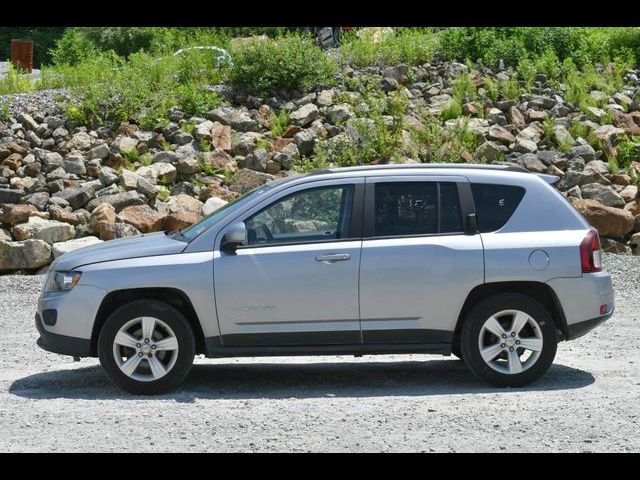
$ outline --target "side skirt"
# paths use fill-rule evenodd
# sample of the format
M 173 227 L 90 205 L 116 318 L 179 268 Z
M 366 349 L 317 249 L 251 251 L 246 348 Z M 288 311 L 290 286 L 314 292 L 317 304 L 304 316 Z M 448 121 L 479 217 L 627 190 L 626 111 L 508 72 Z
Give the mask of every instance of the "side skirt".
M 273 334 L 274 338 L 269 334 L 256 335 L 252 334 L 243 339 L 243 335 L 234 335 L 231 342 L 227 342 L 227 336 L 205 338 L 206 356 L 210 358 L 255 356 L 334 355 L 353 355 L 402 354 L 421 353 L 451 355 L 453 332 L 434 330 L 413 330 L 414 336 L 406 332 L 399 336 L 398 331 L 390 330 L 385 334 L 381 331 L 376 331 L 375 335 L 371 335 L 369 343 L 344 342 L 345 337 L 336 332 L 341 341 L 331 342 L 324 332 L 323 336 L 326 343 L 319 343 L 316 338 L 311 339 L 304 335 L 299 335 L 296 343 L 292 337 L 287 338 L 287 344 L 282 344 L 277 341 L 282 339 L 281 334 Z

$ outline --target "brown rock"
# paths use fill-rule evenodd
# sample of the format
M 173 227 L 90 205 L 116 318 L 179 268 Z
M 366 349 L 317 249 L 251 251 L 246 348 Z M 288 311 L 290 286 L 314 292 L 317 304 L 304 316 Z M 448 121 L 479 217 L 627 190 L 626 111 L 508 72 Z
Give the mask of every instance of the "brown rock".
M 101 224 L 99 229 L 97 232 L 102 240 L 113 240 L 113 239 L 129 237 L 139 235 L 142 233 L 133 226 L 128 224 L 122 223 L 110 223 L 108 224 Z
M 595 200 L 589 199 L 571 199 L 573 205 L 578 211 L 584 215 L 588 222 L 596 228 L 601 236 L 606 236 L 616 238 L 622 238 L 627 234 L 632 231 L 634 224 L 634 217 L 630 211 L 622 209 L 606 206 Z
M 214 148 L 219 149 L 217 148 L 227 151 L 231 151 L 231 127 L 216 121 L 213 125 L 211 133 L 212 133 L 212 144 Z
M 164 215 L 156 211 L 147 205 L 138 205 L 125 208 L 118 214 L 118 218 L 125 223 L 133 226 L 141 232 L 144 233 L 149 233 L 162 230 Z
M 18 169 L 21 166 L 22 162 L 22 157 L 21 155 L 16 153 L 12 153 L 2 161 L 2 165 L 9 167 L 10 169 L 14 171 Z
M 89 220 L 89 224 L 90 228 L 93 232 L 100 233 L 102 227 L 105 225 L 111 224 L 116 222 L 116 215 L 115 208 L 111 204 L 107 203 L 102 203 L 97 206 L 91 213 Z
M 272 127 L 271 114 L 272 110 L 268 105 L 264 104 L 259 107 L 258 112 L 258 118 L 259 122 L 263 128 L 267 129 L 271 129 Z
M 271 140 L 268 142 L 267 151 L 269 152 L 282 150 L 285 146 L 293 142 L 293 138 L 286 138 L 280 137 Z
M 488 139 L 499 141 L 506 144 L 510 144 L 515 142 L 516 138 L 505 128 L 499 125 L 495 124 L 490 127 L 488 133 Z
M 462 112 L 464 115 L 471 116 L 477 116 L 478 114 L 478 110 L 477 106 L 473 103 L 469 102 L 462 105 Z
M 540 121 L 544 121 L 547 117 L 547 113 L 544 111 L 529 110 L 527 113 L 527 121 L 529 122 Z
M 624 186 L 630 185 L 631 181 L 631 177 L 629 175 L 625 174 L 616 174 L 610 176 L 610 179 L 613 184 Z
M 15 142 L 10 142 L 4 146 L 13 153 L 20 154 L 18 155 L 25 156 L 28 152 L 28 150 L 24 147 L 21 146 Z
M 509 122 L 515 126 L 515 127 L 520 128 L 524 127 L 526 122 L 524 117 L 520 110 L 517 107 L 513 106 L 509 108 L 507 115 Z
M 206 187 L 201 194 L 201 198 L 205 200 L 211 197 L 217 197 L 229 202 L 239 197 L 238 193 L 230 190 L 217 183 L 209 183 Z
M 4 204 L 2 217 L 0 218 L 3 224 L 14 225 L 28 221 L 29 217 L 38 210 L 35 206 L 27 204 Z
M 640 121 L 640 117 L 637 116 L 635 117 L 630 114 L 628 114 L 612 109 L 611 108 L 610 112 L 612 116 L 614 125 L 617 127 L 621 128 L 626 132 L 635 135 L 640 135 L 640 125 L 635 122 Z
M 624 208 L 625 210 L 630 212 L 634 217 L 640 213 L 640 204 L 637 200 L 633 200 L 626 204 Z
M 71 224 L 72 225 L 79 225 L 80 221 L 77 215 L 62 208 L 54 205 L 51 205 L 48 210 L 51 218 L 54 220 Z
M 33 162 L 25 165 L 25 174 L 30 177 L 37 177 L 37 176 L 41 171 L 41 164 L 38 162 Z
M 209 162 L 213 168 L 220 169 L 227 169 L 235 173 L 238 169 L 238 166 L 235 160 L 224 150 L 218 147 L 217 149 L 209 153 L 208 158 Z
M 301 131 L 302 131 L 302 127 L 295 125 L 291 125 L 287 127 L 282 135 L 283 138 L 292 138 L 296 135 L 295 134 Z
M 187 210 L 182 210 L 168 215 L 164 219 L 163 226 L 165 230 L 180 230 L 186 228 L 199 221 L 203 217 L 195 212 L 185 211 Z

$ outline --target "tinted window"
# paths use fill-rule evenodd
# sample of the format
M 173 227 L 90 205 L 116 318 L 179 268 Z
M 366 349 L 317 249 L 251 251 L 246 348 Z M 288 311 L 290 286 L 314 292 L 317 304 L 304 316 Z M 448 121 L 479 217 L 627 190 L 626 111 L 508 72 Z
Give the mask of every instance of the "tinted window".
M 440 233 L 448 233 L 463 232 L 462 218 L 457 188 L 457 184 L 453 183 L 440 183 Z
M 381 183 L 375 184 L 375 223 L 374 236 L 380 236 L 422 234 L 437 233 L 437 225 L 436 183 L 410 183 Z
M 353 199 L 353 185 L 343 185 L 310 189 L 295 193 L 278 200 L 245 221 L 247 228 L 249 245 L 255 245 L 293 243 L 339 239 L 349 237 L 349 229 Z
M 512 215 L 522 199 L 526 190 L 521 187 L 515 186 L 491 184 L 472 184 L 471 186 L 476 209 L 478 223 L 481 232 L 489 232 L 497 230 L 503 227 Z

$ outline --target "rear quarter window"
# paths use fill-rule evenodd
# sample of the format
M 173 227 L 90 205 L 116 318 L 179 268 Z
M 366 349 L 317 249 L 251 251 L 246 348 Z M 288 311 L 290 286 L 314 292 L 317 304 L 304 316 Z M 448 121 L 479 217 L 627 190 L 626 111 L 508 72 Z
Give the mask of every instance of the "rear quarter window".
M 525 191 L 523 187 L 508 185 L 492 184 L 472 183 L 471 187 L 474 200 L 479 228 L 481 233 L 496 231 L 503 227 L 511 217 L 523 198 Z

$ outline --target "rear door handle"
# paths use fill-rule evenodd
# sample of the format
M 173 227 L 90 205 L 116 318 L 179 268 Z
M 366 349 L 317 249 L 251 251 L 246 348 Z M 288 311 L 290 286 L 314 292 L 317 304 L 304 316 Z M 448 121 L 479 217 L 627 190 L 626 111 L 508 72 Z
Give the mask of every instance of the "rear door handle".
M 314 257 L 316 261 L 326 263 L 328 264 L 333 263 L 340 261 L 346 261 L 350 259 L 350 254 L 325 254 Z

